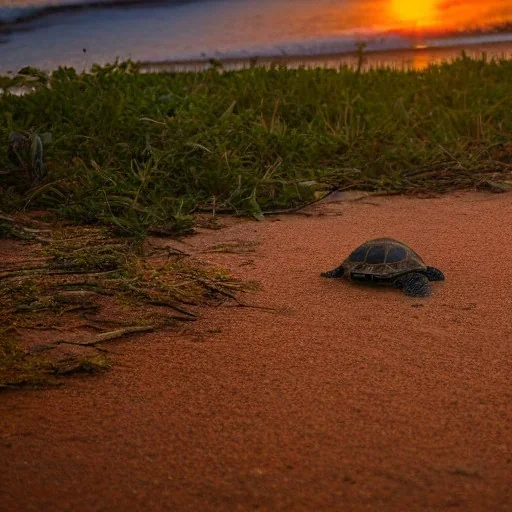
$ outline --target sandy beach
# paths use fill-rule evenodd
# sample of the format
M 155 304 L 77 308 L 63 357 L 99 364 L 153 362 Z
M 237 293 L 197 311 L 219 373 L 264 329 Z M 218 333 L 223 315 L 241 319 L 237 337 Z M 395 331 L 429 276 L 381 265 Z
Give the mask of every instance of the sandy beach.
M 508 248 L 512 243 L 512 195 L 462 192 L 437 198 L 383 197 L 349 194 L 333 196 L 292 216 L 270 217 L 261 222 L 225 217 L 223 230 L 205 230 L 178 246 L 212 263 L 229 268 L 237 277 L 259 282 L 262 290 L 245 295 L 246 302 L 259 308 L 225 307 L 204 309 L 202 319 L 171 334 L 156 333 L 109 344 L 116 363 L 111 371 L 97 377 L 73 377 L 57 389 L 3 393 L 0 399 L 0 444 L 2 509 L 7 512 L 23 511 L 292 510 L 396 511 L 421 510 L 507 511 L 512 501 L 512 393 L 510 385 L 512 337 L 511 300 L 512 270 Z M 443 269 L 447 281 L 433 284 L 433 295 L 426 299 L 409 298 L 396 290 L 361 287 L 344 281 L 320 279 L 319 273 L 337 265 L 354 248 L 367 239 L 386 235 L 409 243 L 429 264 Z M 241 248 L 229 253 L 211 252 L 219 243 Z

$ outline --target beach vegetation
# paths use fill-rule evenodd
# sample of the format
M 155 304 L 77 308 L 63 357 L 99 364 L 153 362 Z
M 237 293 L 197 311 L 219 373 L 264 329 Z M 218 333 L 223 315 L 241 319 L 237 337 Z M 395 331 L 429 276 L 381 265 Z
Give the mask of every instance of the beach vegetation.
M 49 141 L 44 148 L 46 181 L 21 194 L 4 186 L 0 207 L 4 212 L 24 208 L 46 208 L 80 224 L 107 224 L 128 235 L 143 238 L 150 228 L 179 232 L 190 228 L 192 216 L 197 211 L 229 212 L 262 218 L 266 211 L 294 207 L 312 200 L 321 188 L 360 189 L 383 192 L 440 193 L 459 188 L 485 187 L 500 191 L 510 181 L 512 117 L 512 61 L 473 59 L 463 56 L 454 62 L 433 66 L 421 71 L 378 69 L 362 72 L 348 68 L 318 69 L 252 66 L 236 71 L 224 71 L 218 63 L 203 72 L 144 72 L 130 61 L 94 67 L 88 74 L 62 67 L 48 75 L 29 67 L 12 78 L 2 77 L 3 94 L 0 98 L 0 168 L 8 167 L 6 144 L 10 131 L 45 133 Z M 31 87 L 32 94 L 19 95 L 8 93 L 11 87 Z

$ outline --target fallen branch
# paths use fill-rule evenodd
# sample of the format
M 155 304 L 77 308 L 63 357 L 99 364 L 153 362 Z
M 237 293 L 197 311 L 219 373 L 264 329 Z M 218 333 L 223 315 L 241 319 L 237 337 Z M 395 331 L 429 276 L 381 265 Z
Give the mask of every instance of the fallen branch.
M 107 332 L 97 335 L 90 339 L 82 341 L 72 342 L 74 341 L 60 340 L 53 343 L 55 344 L 68 344 L 82 346 L 94 346 L 94 345 L 122 337 L 134 333 L 149 332 L 154 330 L 156 326 L 134 326 L 121 329 Z
M 195 277 L 196 281 L 201 284 L 206 288 L 211 291 L 227 297 L 233 300 L 238 303 L 239 302 L 236 296 L 233 294 L 219 287 L 207 280 L 199 277 Z
M 269 211 L 264 211 L 262 212 L 264 216 L 280 215 L 287 214 L 296 213 L 325 199 L 334 193 L 341 189 L 339 187 L 335 187 L 321 197 L 314 200 L 310 202 L 294 207 L 286 209 L 275 210 Z
M 160 306 L 169 308 L 174 310 L 187 316 L 188 317 L 193 318 L 197 318 L 197 315 L 176 305 L 173 303 L 167 301 L 149 300 L 148 299 L 148 304 L 156 306 Z

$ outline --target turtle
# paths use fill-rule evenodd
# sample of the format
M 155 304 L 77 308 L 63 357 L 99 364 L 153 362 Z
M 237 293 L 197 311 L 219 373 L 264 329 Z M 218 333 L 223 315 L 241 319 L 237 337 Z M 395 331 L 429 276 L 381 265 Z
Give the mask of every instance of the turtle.
M 423 297 L 431 295 L 431 287 L 429 281 L 443 281 L 445 277 L 442 271 L 434 267 L 427 266 L 419 255 L 408 246 L 400 241 L 390 238 L 377 238 L 366 242 L 359 246 L 345 259 L 341 265 L 330 271 L 321 273 L 321 277 L 332 278 L 346 278 L 353 282 L 393 286 L 404 291 L 408 296 Z

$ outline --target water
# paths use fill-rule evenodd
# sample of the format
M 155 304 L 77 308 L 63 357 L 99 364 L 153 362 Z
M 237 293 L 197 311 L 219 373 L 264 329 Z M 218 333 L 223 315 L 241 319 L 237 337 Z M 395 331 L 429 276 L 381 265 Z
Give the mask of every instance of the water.
M 126 6 L 126 0 L 111 3 L 118 4 L 115 8 L 91 7 L 102 0 L 87 1 L 89 8 L 75 9 L 82 4 L 80 0 L 0 0 L 0 67 L 0 73 L 30 65 L 49 70 L 61 64 L 83 69 L 94 63 L 112 62 L 116 58 L 155 62 L 162 61 L 194 61 L 211 59 L 245 59 L 253 57 L 300 57 L 324 59 L 328 56 L 354 51 L 358 42 L 366 42 L 370 51 L 406 50 L 421 47 L 467 46 L 492 42 L 500 43 L 500 51 L 508 55 L 512 39 L 512 26 L 509 34 L 505 28 L 494 34 L 461 34 L 456 31 L 483 25 L 494 25 L 512 22 L 512 3 L 508 0 L 469 0 L 464 2 L 427 0 L 276 0 L 206 0 L 141 2 Z M 61 10 L 64 4 L 74 6 L 75 10 Z

